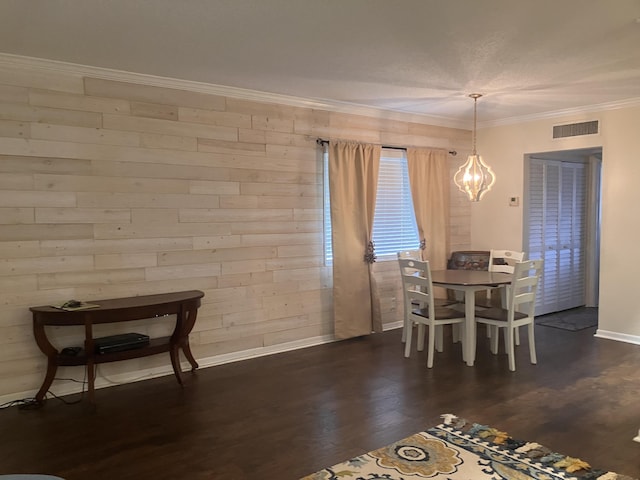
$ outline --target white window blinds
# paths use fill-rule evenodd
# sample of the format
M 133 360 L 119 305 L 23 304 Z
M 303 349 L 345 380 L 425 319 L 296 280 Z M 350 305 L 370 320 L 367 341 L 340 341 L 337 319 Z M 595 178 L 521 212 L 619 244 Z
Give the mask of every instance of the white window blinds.
M 375 247 L 375 252 L 379 259 L 391 258 L 396 259 L 396 252 L 404 250 L 419 248 L 419 241 L 409 182 L 406 156 L 406 152 L 402 150 L 383 149 L 381 157 L 373 231 L 373 239 Z
M 395 259 L 398 251 L 418 248 L 419 241 L 408 176 L 405 150 L 383 149 L 381 154 L 373 230 L 373 239 L 375 247 L 375 253 L 378 260 Z M 330 207 L 328 172 L 328 153 L 324 154 L 324 226 L 325 260 L 328 266 L 332 262 Z

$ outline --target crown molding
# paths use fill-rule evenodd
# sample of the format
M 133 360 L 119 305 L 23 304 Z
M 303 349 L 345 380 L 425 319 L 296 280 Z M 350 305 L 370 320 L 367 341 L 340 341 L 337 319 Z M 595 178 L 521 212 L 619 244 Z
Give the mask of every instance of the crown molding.
M 259 102 L 322 110 L 339 113 L 358 115 L 382 119 L 470 130 L 469 120 L 459 121 L 446 117 L 418 114 L 396 110 L 380 109 L 347 102 L 299 97 L 194 81 L 138 73 L 40 58 L 0 53 L 0 66 L 17 66 L 45 71 L 93 77 L 152 86 L 184 90 Z M 478 122 L 478 129 L 498 126 L 513 125 L 535 121 L 552 119 L 575 115 L 591 114 L 604 111 L 640 106 L 640 98 L 632 98 L 625 100 L 605 103 L 494 120 Z
M 557 119 L 563 117 L 579 115 L 590 115 L 604 111 L 628 108 L 640 107 L 640 98 L 632 98 L 624 100 L 591 105 L 560 110 L 545 112 L 537 114 L 526 115 L 490 121 L 478 122 L 478 128 L 484 128 L 500 126 L 520 124 L 540 120 Z
M 110 80 L 126 82 L 158 87 L 171 88 L 252 101 L 306 108 L 385 119 L 453 128 L 468 129 L 467 122 L 459 122 L 446 117 L 415 114 L 401 111 L 381 109 L 345 102 L 299 97 L 207 83 L 138 73 L 40 58 L 0 53 L 0 66 L 15 66 L 75 75 L 87 76 Z

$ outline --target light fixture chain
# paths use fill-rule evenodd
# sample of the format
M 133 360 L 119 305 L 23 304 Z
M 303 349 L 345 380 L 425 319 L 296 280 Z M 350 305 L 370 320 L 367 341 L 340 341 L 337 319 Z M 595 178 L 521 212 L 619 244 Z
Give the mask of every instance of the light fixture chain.
M 477 133 L 476 135 L 477 125 L 477 99 L 478 97 L 474 95 L 474 116 L 473 131 L 472 152 L 473 155 L 476 155 L 476 141 Z
M 477 93 L 473 93 L 467 96 L 474 99 L 474 117 L 473 121 L 472 142 L 472 154 L 475 155 L 477 154 L 476 148 L 477 128 L 477 99 L 483 96 L 481 94 Z

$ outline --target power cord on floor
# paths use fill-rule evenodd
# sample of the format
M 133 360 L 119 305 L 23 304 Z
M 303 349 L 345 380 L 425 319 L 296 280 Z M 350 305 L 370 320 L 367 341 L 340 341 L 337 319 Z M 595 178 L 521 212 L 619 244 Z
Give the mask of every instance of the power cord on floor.
M 35 397 L 29 397 L 27 398 L 10 401 L 0 405 L 0 409 L 4 409 L 16 406 L 21 410 L 33 410 L 41 408 L 44 402 L 38 402 Z M 70 402 L 48 390 L 45 395 L 45 399 L 49 395 L 67 405 L 73 405 L 82 402 L 87 382 L 86 377 L 86 369 L 85 372 L 85 377 L 83 380 L 79 380 L 72 378 L 61 378 L 57 377 L 53 380 L 77 382 L 82 384 L 82 388 L 80 393 L 80 397 L 78 400 Z
M 72 405 L 82 403 L 85 391 L 85 387 L 87 383 L 87 370 L 85 367 L 84 372 L 84 376 L 83 380 L 79 380 L 72 378 L 54 378 L 54 380 L 69 381 L 82 384 L 82 386 L 79 399 L 75 401 L 70 402 L 61 397 L 56 395 L 49 390 L 46 392 L 54 398 L 60 401 L 66 405 Z M 94 371 L 94 378 L 97 371 L 97 365 Z
M 30 397 L 28 398 L 14 400 L 0 404 L 0 409 L 4 409 L 16 406 L 20 409 L 27 409 L 34 408 L 33 405 L 37 405 L 38 403 L 34 397 Z
M 71 401 L 71 402 L 66 400 L 62 397 L 56 395 L 52 392 L 51 391 L 47 391 L 47 393 L 44 398 L 46 398 L 46 395 L 51 395 L 54 398 L 60 401 L 66 405 L 74 405 L 82 402 L 83 400 L 84 388 L 83 389 L 79 399 L 75 401 Z

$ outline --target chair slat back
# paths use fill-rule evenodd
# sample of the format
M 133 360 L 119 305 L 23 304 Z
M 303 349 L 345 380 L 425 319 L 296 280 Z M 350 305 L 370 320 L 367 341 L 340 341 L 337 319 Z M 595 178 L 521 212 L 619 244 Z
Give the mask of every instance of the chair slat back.
M 419 302 L 423 306 L 431 303 L 433 296 L 433 289 L 429 262 L 411 259 L 398 258 L 400 268 L 403 287 L 403 293 L 405 297 L 405 304 L 411 305 L 411 301 Z
M 422 251 L 419 249 L 415 249 L 411 250 L 406 250 L 398 252 L 397 253 L 397 258 L 400 259 L 407 259 L 422 260 Z
M 536 294 L 539 281 L 542 270 L 543 260 L 527 260 L 529 261 L 519 262 L 514 265 L 513 279 L 509 291 L 508 301 L 507 305 L 510 312 L 510 319 L 512 313 L 516 311 L 523 313 L 530 317 L 534 316 Z M 518 308 L 524 304 L 525 308 Z
M 492 272 L 513 273 L 514 269 L 515 263 L 524 261 L 525 252 L 520 252 L 508 250 L 503 250 L 491 249 L 490 254 L 488 270 Z M 499 258 L 501 262 L 500 264 L 494 264 Z
M 398 260 L 403 259 L 408 259 L 421 261 L 422 257 L 421 250 L 417 249 L 413 249 L 415 250 L 408 250 L 397 252 L 397 256 Z M 417 270 L 413 269 L 413 273 Z

